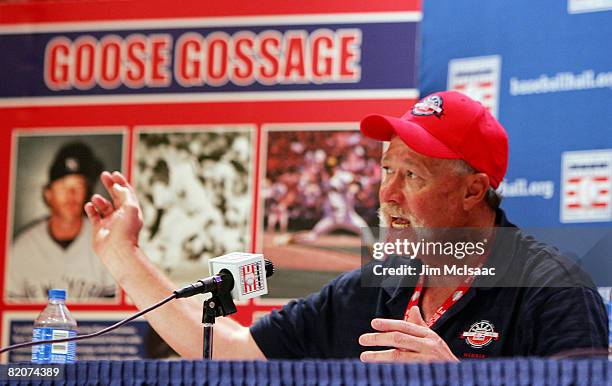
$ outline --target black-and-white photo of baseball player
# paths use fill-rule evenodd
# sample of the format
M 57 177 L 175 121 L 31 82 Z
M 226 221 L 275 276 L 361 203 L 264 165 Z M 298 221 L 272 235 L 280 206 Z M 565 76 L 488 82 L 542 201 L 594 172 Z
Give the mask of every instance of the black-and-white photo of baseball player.
M 202 126 L 149 127 L 138 128 L 138 140 L 134 160 L 134 184 L 140 193 L 145 223 L 140 243 L 155 264 L 167 273 L 173 282 L 182 283 L 209 275 L 208 259 L 234 251 L 248 251 L 251 243 L 252 192 L 251 183 L 253 176 L 251 126 L 222 127 Z

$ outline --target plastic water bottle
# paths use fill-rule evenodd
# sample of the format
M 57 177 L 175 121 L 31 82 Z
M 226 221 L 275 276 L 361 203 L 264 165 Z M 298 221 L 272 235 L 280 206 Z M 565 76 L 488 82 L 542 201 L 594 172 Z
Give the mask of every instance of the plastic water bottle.
M 72 337 L 76 335 L 77 331 L 77 324 L 75 320 L 71 315 L 65 304 L 66 295 L 66 291 L 62 289 L 51 289 L 48 293 L 49 301 L 46 307 L 37 318 L 34 323 L 33 336 L 34 341 Z M 76 342 L 64 342 L 61 343 L 38 345 L 32 347 L 32 362 L 44 364 L 53 363 L 74 363 L 76 360 Z

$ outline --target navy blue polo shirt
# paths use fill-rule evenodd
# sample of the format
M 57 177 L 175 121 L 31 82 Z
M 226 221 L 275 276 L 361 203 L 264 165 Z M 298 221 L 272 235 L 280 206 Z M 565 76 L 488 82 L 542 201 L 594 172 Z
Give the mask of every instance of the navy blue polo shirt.
M 482 358 L 512 356 L 548 356 L 578 349 L 606 349 L 608 345 L 608 320 L 606 310 L 601 298 L 591 280 L 571 262 L 560 255 L 557 250 L 526 235 L 507 220 L 503 212 L 499 209 L 496 221 L 498 226 L 513 228 L 512 236 L 506 238 L 494 247 L 485 266 L 496 265 L 498 277 L 518 278 L 522 285 L 514 287 L 474 284 L 465 295 L 431 326 L 458 358 Z M 370 323 L 373 318 L 403 319 L 408 302 L 414 290 L 414 285 L 399 284 L 391 287 L 366 287 L 362 285 L 362 270 L 358 269 L 341 275 L 323 287 L 321 291 L 302 299 L 295 300 L 257 321 L 250 329 L 253 338 L 267 358 L 358 358 L 361 352 L 370 349 L 359 345 L 358 339 L 363 333 L 373 332 Z M 477 331 L 488 334 L 478 336 Z

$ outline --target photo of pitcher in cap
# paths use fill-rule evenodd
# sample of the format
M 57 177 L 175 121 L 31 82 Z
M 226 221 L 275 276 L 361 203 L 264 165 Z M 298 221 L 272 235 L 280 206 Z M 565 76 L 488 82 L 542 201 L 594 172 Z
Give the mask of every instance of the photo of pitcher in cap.
M 31 302 L 44 300 L 49 288 L 66 288 L 70 301 L 77 300 L 114 297 L 116 290 L 115 282 L 91 248 L 91 225 L 84 215 L 83 208 L 84 204 L 92 195 L 98 176 L 105 166 L 87 143 L 73 137 L 57 148 L 50 165 L 46 169 L 47 180 L 42 185 L 42 199 L 47 210 L 43 217 L 39 216 L 19 229 L 19 224 L 14 224 L 17 229 L 9 253 L 8 271 L 5 295 L 7 299 Z M 24 174 L 18 167 L 18 178 Z M 30 159 L 37 156 L 29 153 Z M 15 195 L 21 194 L 18 189 Z

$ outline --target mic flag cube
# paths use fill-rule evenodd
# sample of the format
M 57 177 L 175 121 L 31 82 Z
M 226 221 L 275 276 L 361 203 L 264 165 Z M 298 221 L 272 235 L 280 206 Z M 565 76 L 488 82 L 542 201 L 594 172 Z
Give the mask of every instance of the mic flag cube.
M 231 293 L 234 300 L 240 301 L 256 297 L 262 296 L 268 293 L 265 268 L 263 255 L 239 252 L 235 252 L 211 259 L 208 262 L 211 275 L 216 274 L 225 269 L 231 273 L 234 279 L 235 283 Z

